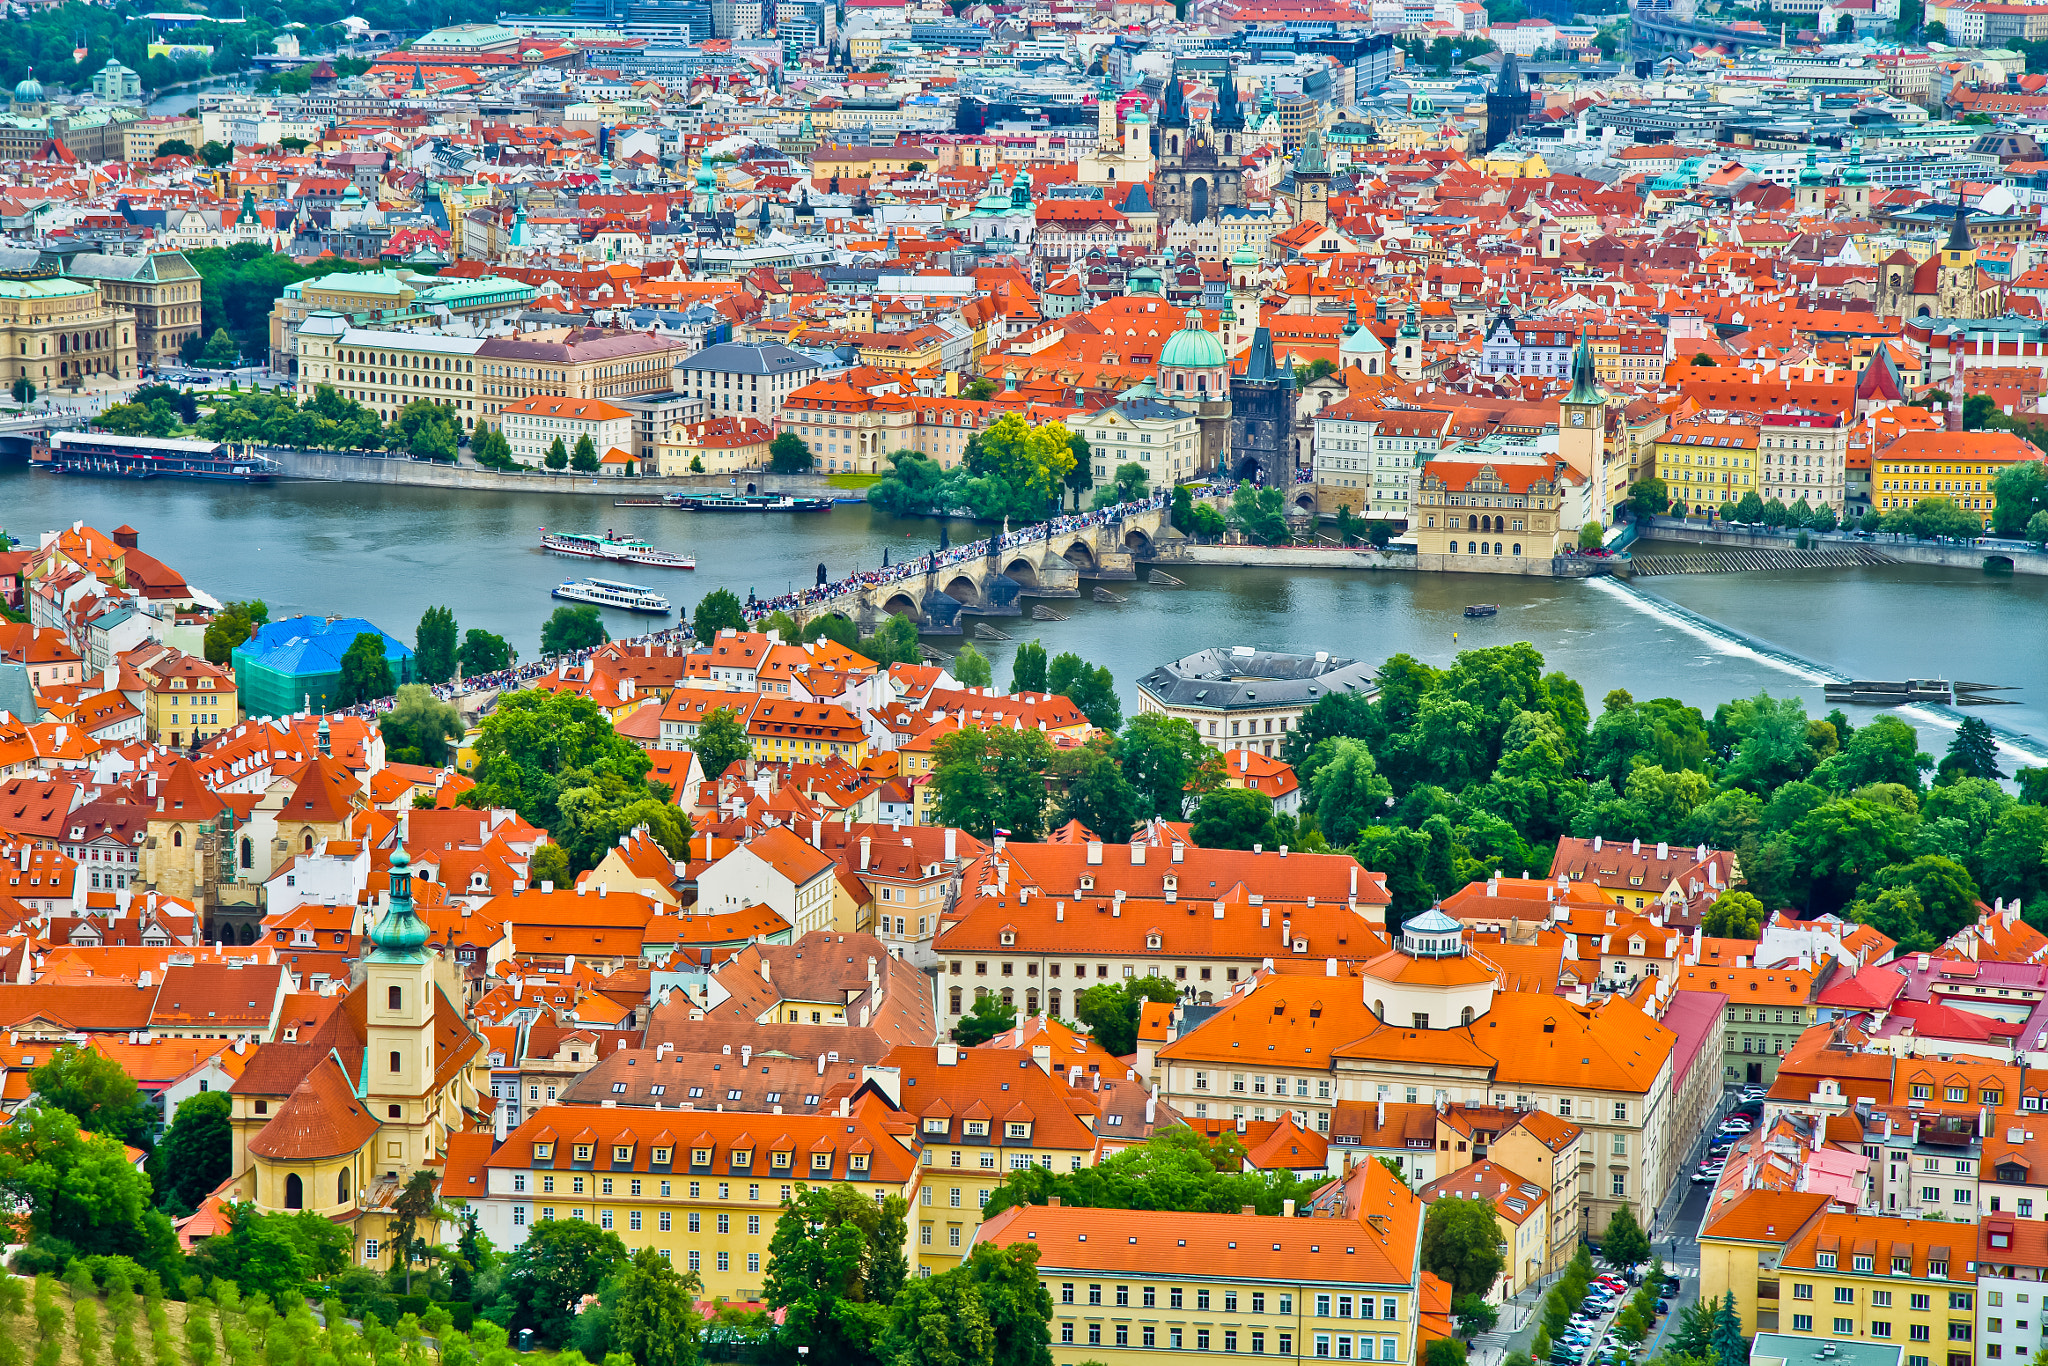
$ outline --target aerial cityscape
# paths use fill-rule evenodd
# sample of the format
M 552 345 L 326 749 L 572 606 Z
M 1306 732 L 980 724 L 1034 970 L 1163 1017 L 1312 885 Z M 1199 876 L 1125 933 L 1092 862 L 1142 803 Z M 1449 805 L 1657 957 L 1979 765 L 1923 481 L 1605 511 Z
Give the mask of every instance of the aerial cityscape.
M 8 0 L 0 55 L 0 729 L 0 1366 L 1166 1366 L 1185 1358 L 1473 1366 L 2048 1366 L 2048 0 L 1734 0 L 576 0 L 544 6 Z

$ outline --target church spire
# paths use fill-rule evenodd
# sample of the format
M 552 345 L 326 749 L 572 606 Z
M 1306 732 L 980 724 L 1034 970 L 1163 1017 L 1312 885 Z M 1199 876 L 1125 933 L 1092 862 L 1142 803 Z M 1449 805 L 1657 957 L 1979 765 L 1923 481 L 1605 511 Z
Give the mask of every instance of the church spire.
M 1600 404 L 1606 402 L 1606 396 L 1598 382 L 1588 336 L 1582 332 L 1573 361 L 1571 390 L 1565 401 L 1572 404 Z
M 380 962 L 414 962 L 422 960 L 429 930 L 415 913 L 410 889 L 412 877 L 409 870 L 409 856 L 402 847 L 394 851 L 391 860 L 389 908 L 370 934 L 373 950 L 370 960 Z

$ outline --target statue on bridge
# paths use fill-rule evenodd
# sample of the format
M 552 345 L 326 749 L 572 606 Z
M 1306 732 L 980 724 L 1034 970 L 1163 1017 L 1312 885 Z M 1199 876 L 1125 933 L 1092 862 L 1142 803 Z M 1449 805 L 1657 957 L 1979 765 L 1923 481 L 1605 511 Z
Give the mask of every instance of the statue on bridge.
M 816 569 L 816 586 L 823 587 L 828 583 L 827 568 L 824 562 L 819 562 Z M 885 549 L 885 564 L 886 562 L 886 547 Z

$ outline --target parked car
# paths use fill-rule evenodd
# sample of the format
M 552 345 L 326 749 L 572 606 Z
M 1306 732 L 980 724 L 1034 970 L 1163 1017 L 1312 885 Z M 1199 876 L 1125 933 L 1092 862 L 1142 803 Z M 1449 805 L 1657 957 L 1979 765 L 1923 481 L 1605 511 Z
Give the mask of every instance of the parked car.
M 1655 1313 L 1660 1317 L 1669 1311 L 1670 1301 L 1665 1298 L 1659 1298 L 1656 1303 L 1655 1308 Z

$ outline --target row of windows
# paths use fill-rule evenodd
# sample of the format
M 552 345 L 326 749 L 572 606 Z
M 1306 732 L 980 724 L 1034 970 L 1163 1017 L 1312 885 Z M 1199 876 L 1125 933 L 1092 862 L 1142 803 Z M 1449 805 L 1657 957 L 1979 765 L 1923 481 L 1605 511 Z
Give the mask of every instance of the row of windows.
M 1333 1345 L 1332 1335 L 1323 1334 L 1316 1338 L 1316 1356 L 1330 1358 L 1337 1359 L 1374 1360 L 1373 1339 L 1360 1337 L 1357 1355 L 1353 1355 L 1353 1338 L 1338 1334 Z M 1214 1335 L 1209 1328 L 1193 1329 L 1193 1350 L 1201 1352 L 1217 1351 L 1217 1342 L 1224 1353 L 1239 1352 L 1240 1331 L 1228 1328 Z M 1165 1346 L 1170 1350 L 1184 1350 L 1188 1345 L 1188 1330 L 1176 1326 L 1165 1329 Z M 1161 1345 L 1157 1325 L 1139 1325 L 1138 1346 L 1156 1349 Z M 1244 1335 L 1251 1355 L 1266 1354 L 1267 1333 L 1256 1329 Z M 1130 1324 L 1112 1325 L 1110 1346 L 1128 1347 L 1132 1345 Z M 1275 1347 L 1280 1356 L 1293 1355 L 1293 1333 L 1281 1331 L 1275 1335 Z M 1091 1323 L 1085 1326 L 1085 1342 L 1092 1346 L 1104 1345 L 1103 1324 Z M 1383 1354 L 1376 1359 L 1389 1361 L 1398 1360 L 1398 1338 L 1381 1339 Z M 1077 1343 L 1075 1323 L 1062 1322 L 1060 1340 L 1064 1345 Z
M 1973 1336 L 1972 1325 L 1966 1322 L 1951 1321 L 1948 1326 L 1948 1342 L 1971 1342 Z M 1836 1316 L 1832 1321 L 1832 1334 L 1838 1337 L 1854 1337 L 1857 1331 L 1855 1319 Z M 1894 1335 L 1891 1322 L 1874 1320 L 1868 1324 L 1869 1336 L 1879 1339 L 1890 1339 Z M 1932 1340 L 1930 1327 L 1923 1324 L 1908 1324 L 1908 1340 L 1914 1342 L 1928 1342 Z M 1795 1314 L 1793 1318 L 1793 1332 L 1808 1333 L 1815 1331 L 1813 1315 Z

